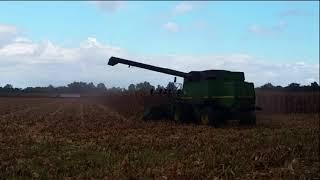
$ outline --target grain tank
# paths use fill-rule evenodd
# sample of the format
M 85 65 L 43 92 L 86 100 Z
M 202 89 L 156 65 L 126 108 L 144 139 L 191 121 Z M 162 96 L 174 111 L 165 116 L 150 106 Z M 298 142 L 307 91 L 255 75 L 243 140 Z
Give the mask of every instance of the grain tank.
M 114 66 L 118 63 L 150 70 L 175 76 L 182 77 L 184 80 L 181 94 L 177 96 L 172 96 L 165 101 L 161 101 L 161 103 L 155 103 L 145 104 L 144 119 L 146 120 L 150 119 L 163 118 L 171 119 L 178 122 L 190 122 L 214 126 L 217 127 L 229 120 L 238 119 L 240 124 L 253 125 L 256 123 L 255 108 L 255 97 L 254 84 L 250 82 L 245 82 L 244 72 L 235 72 L 223 70 L 212 70 L 183 72 L 161 67 L 154 66 L 120 58 L 112 57 L 109 60 L 108 65 Z

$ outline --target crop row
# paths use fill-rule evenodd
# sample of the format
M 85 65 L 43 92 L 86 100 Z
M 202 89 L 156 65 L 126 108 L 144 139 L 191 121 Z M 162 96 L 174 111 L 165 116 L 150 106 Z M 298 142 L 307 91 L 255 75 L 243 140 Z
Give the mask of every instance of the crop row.
M 311 114 L 280 115 L 264 116 L 258 114 L 257 128 L 238 127 L 231 124 L 227 127 L 218 129 L 188 124 L 177 124 L 170 122 L 142 122 L 138 117 L 141 113 L 141 107 L 140 102 L 133 98 L 121 97 L 121 99 L 104 99 L 105 103 L 96 99 L 79 99 L 75 100 L 61 99 L 46 102 L 39 107 L 0 118 L 0 176 L 5 178 L 22 176 L 26 178 L 46 178 L 57 179 L 69 177 L 78 178 L 110 178 L 114 179 L 133 178 L 181 178 L 185 179 L 196 178 L 213 178 L 217 177 L 231 179 L 238 178 L 242 179 L 261 178 L 310 178 L 317 177 L 319 173 L 319 128 L 319 117 Z M 29 104 L 25 100 L 20 103 Z

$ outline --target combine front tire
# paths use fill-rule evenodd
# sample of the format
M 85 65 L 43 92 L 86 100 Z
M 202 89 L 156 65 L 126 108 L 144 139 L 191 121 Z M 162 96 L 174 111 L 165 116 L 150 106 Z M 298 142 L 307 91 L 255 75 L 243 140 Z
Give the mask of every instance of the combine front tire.
M 204 108 L 201 113 L 200 118 L 201 124 L 206 125 L 208 125 L 216 127 L 220 127 L 221 125 L 222 119 L 221 112 L 213 110 L 211 109 L 213 108 L 208 107 L 206 108 Z
M 200 120 L 202 125 L 210 125 L 210 117 L 209 113 L 205 112 L 202 112 L 201 117 L 200 115 Z
M 184 120 L 185 115 L 185 111 L 183 106 L 181 105 L 176 105 L 174 108 L 173 120 L 178 123 L 182 123 L 185 119 Z
M 173 118 L 175 122 L 184 123 L 186 123 L 193 122 L 194 116 L 194 112 L 193 107 L 189 105 L 179 104 L 180 105 L 175 105 L 174 111 Z

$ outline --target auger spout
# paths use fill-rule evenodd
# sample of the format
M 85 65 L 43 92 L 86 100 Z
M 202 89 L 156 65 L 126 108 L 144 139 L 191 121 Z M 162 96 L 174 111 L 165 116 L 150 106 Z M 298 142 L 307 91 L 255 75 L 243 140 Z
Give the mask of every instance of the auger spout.
M 115 65 L 119 63 L 121 64 L 125 64 L 131 66 L 133 66 L 158 72 L 163 73 L 180 77 L 187 78 L 189 77 L 189 74 L 184 72 L 174 70 L 166 68 L 159 67 L 147 64 L 137 62 L 129 60 L 116 57 L 111 57 L 109 60 L 108 65 L 114 66 Z

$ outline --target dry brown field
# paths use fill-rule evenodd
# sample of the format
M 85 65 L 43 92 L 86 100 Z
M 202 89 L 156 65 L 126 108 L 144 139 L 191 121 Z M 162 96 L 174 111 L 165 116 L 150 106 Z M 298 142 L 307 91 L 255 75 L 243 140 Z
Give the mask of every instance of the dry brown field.
M 320 107 L 319 102 L 320 104 L 320 93 L 318 92 L 288 92 L 274 91 L 270 91 L 256 90 L 256 104 L 261 107 L 262 107 L 264 112 L 273 113 L 315 113 L 319 112 Z
M 79 179 L 175 179 L 294 179 L 319 179 L 320 175 L 319 140 L 319 114 L 315 113 L 304 114 L 300 113 L 274 114 L 259 112 L 256 127 L 240 127 L 235 122 L 218 129 L 199 125 L 187 124 L 177 124 L 165 121 L 157 121 L 145 122 L 140 119 L 143 108 L 140 97 L 130 96 L 112 96 L 103 98 L 85 98 L 71 99 L 49 98 L 0 98 L 0 177 L 4 179 L 60 179 L 64 178 Z

